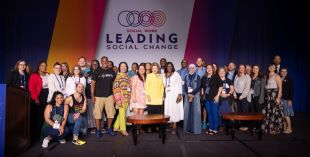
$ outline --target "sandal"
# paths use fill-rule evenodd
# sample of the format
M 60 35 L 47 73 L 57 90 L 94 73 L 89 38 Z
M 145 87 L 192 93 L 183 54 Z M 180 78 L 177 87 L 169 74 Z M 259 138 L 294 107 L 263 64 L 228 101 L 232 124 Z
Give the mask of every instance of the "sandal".
M 292 134 L 293 131 L 291 130 L 286 130 L 282 133 L 287 134 Z
M 113 131 L 116 132 L 121 131 L 118 129 L 114 128 Z
M 128 136 L 129 135 L 127 131 L 120 131 L 120 133 L 124 136 Z

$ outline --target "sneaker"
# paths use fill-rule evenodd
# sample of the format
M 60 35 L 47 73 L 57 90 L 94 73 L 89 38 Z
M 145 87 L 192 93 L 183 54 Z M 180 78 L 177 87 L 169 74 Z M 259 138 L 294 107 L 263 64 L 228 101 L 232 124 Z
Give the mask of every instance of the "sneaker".
M 65 144 L 66 142 L 66 140 L 64 139 L 60 140 L 59 141 L 60 144 Z
M 77 139 L 79 140 L 73 140 L 72 143 L 76 145 L 82 145 L 86 144 L 86 141 L 84 141 Z
M 106 134 L 107 132 L 103 127 L 101 130 L 101 134 Z
M 202 124 L 202 128 L 204 131 L 207 127 L 206 121 L 203 121 Z
M 107 134 L 109 134 L 111 136 L 115 136 L 116 135 L 114 131 L 113 132 L 112 128 L 108 128 L 107 130 Z
M 42 147 L 45 148 L 47 148 L 50 141 L 48 138 L 49 137 L 45 137 L 42 143 Z
M 96 129 L 92 129 L 90 132 L 91 135 L 92 133 L 92 135 L 96 133 Z
M 96 138 L 100 138 L 101 136 L 101 132 L 97 130 L 96 131 Z

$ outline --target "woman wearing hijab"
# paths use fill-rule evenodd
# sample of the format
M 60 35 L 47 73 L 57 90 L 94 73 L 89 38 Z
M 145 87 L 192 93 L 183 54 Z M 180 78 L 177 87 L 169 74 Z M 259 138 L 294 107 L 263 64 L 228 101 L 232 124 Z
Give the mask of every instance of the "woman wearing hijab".
M 189 67 L 189 74 L 185 76 L 184 82 L 184 92 L 185 90 L 184 96 L 185 94 L 184 103 L 184 128 L 183 126 L 184 132 L 187 132 L 195 134 L 201 134 L 202 129 L 201 128 L 201 111 L 200 98 L 200 94 L 201 78 L 195 72 L 196 68 L 194 64 L 190 64 Z

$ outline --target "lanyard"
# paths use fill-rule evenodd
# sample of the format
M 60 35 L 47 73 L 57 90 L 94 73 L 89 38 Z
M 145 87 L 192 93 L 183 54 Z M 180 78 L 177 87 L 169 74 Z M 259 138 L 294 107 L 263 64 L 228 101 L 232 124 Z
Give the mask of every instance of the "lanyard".
M 24 75 L 20 75 L 20 85 L 25 87 L 26 86 L 26 82 L 25 73 Z
M 78 84 L 75 78 L 75 76 L 73 76 L 72 79 L 73 79 L 75 84 L 76 84 L 76 87 L 80 82 L 80 77 L 78 77 L 79 79 L 78 80 Z
M 168 88 L 169 86 L 170 88 L 170 77 L 166 77 L 165 81 Z M 168 79 L 168 83 L 167 81 Z
M 60 76 L 60 82 L 56 74 L 54 74 L 57 80 L 57 81 L 59 84 L 60 89 L 63 89 L 64 84 L 62 79 L 61 78 Z

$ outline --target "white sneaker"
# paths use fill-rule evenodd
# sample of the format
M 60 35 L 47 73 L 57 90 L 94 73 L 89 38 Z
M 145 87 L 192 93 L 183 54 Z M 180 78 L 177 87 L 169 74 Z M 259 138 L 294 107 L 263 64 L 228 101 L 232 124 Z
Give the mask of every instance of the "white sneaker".
M 42 143 L 42 147 L 45 148 L 47 148 L 50 141 L 48 138 L 49 137 L 45 137 Z
M 65 144 L 66 142 L 66 140 L 64 139 L 60 140 L 59 141 L 60 144 Z

